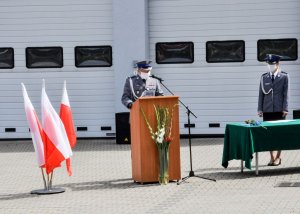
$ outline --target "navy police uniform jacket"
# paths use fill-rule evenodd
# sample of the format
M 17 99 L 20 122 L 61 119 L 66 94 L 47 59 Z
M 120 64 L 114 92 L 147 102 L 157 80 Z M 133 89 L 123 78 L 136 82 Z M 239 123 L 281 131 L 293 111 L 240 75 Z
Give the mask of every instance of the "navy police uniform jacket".
M 163 92 L 160 85 L 158 80 L 150 77 L 146 80 L 142 79 L 139 75 L 134 75 L 132 76 L 127 78 L 124 87 L 123 94 L 121 100 L 123 104 L 127 107 L 129 103 L 132 103 L 142 96 L 163 96 Z
M 273 82 L 272 83 L 272 78 L 270 72 L 269 72 L 262 74 L 261 78 L 259 92 L 258 107 L 258 111 L 267 112 L 281 112 L 285 111 L 288 112 L 288 91 L 289 81 L 288 74 L 284 72 L 279 72 L 275 78 Z

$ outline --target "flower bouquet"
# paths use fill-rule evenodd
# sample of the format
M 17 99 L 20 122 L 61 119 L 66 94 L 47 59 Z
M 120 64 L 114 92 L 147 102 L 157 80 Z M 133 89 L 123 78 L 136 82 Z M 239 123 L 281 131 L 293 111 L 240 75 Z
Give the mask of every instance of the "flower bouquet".
M 141 110 L 143 114 L 143 115 L 151 136 L 156 145 L 158 150 L 159 164 L 159 175 L 158 179 L 160 184 L 167 184 L 169 181 L 169 146 L 172 141 L 172 128 L 173 108 L 172 108 L 171 113 L 168 107 L 154 105 L 155 114 L 156 120 L 156 129 L 152 128 L 142 108 Z
M 251 120 L 246 120 L 245 123 L 250 125 L 251 126 L 260 126 L 266 129 L 268 129 L 260 124 L 262 124 L 262 122 L 261 121 Z

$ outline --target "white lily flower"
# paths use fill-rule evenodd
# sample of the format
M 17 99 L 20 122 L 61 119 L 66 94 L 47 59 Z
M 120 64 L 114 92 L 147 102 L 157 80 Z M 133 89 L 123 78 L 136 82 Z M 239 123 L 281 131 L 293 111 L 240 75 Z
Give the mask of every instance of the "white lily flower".
M 158 130 L 157 140 L 155 140 L 159 143 L 163 143 L 165 132 L 165 130 L 163 126 L 160 130 Z

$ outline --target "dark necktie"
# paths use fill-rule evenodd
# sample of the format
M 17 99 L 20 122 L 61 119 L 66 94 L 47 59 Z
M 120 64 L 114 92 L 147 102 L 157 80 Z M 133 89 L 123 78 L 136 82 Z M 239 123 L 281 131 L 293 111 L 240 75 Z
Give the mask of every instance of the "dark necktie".
M 274 74 L 273 73 L 271 78 L 272 80 L 272 84 L 274 81 Z

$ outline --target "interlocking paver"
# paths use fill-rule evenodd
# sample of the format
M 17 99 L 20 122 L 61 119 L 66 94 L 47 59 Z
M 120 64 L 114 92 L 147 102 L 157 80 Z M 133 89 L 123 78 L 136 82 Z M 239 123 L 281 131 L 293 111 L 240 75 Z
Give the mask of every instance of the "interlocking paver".
M 43 188 L 42 176 L 37 164 L 31 141 L 0 141 L 0 213 L 114 213 L 192 213 L 300 213 L 300 157 L 297 150 L 291 151 L 283 151 L 282 165 L 278 167 L 271 167 L 265 166 L 269 159 L 269 153 L 260 153 L 259 158 L 260 173 L 257 177 L 254 171 L 245 170 L 244 174 L 240 172 L 240 161 L 236 160 L 230 161 L 228 169 L 224 169 L 221 165 L 223 146 L 223 138 L 194 138 L 192 142 L 192 149 L 193 169 L 196 175 L 203 177 L 216 179 L 216 182 L 196 177 L 192 177 L 178 186 L 174 181 L 165 186 L 161 186 L 156 183 L 142 185 L 133 182 L 131 178 L 131 162 L 130 145 L 119 145 L 112 139 L 97 139 L 79 140 L 75 148 L 72 160 L 73 176 L 68 177 L 64 164 L 61 168 L 55 170 L 53 183 L 54 187 L 62 187 L 66 189 L 65 193 L 50 195 L 30 195 L 31 190 Z M 188 176 L 190 169 L 188 139 L 181 139 L 181 167 L 182 177 Z

